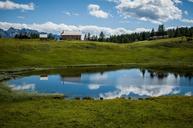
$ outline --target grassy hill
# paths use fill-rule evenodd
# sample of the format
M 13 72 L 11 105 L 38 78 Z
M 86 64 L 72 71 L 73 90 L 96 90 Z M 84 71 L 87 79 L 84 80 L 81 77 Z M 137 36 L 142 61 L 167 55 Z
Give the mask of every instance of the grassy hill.
M 141 128 L 139 127 L 148 128 L 192 128 L 193 124 L 193 97 L 164 97 L 152 98 L 144 100 L 129 100 L 125 99 L 103 100 L 93 101 L 95 100 L 72 100 L 54 99 L 54 97 L 50 97 L 30 96 L 26 94 L 21 94 L 18 92 L 13 92 L 7 87 L 0 85 L 0 128 L 19 128 L 23 127 L 32 128 L 36 127 L 45 128 L 62 128 L 103 128 Z
M 80 128 L 99 128 L 103 127 L 108 128 L 137 128 L 141 127 L 146 128 L 192 128 L 193 124 L 193 97 L 161 97 L 142 100 L 115 99 L 113 100 L 100 100 L 96 101 L 92 100 L 63 100 L 61 95 L 44 96 L 40 95 L 31 95 L 20 92 L 15 92 L 0 82 L 0 128 L 27 127 L 43 127 L 47 128 L 51 127 Z M 164 39 L 158 40 L 137 42 L 129 44 L 118 44 L 101 42 L 73 41 L 62 41 L 58 42 L 54 41 L 27 40 L 5 39 L 0 39 L 0 69 L 12 69 L 24 67 L 55 67 L 68 65 L 95 64 L 122 64 L 124 63 L 136 65 L 149 65 L 153 66 L 176 65 L 180 69 L 184 66 L 193 65 L 193 41 L 187 41 L 186 38 L 174 38 L 172 39 Z M 169 70 L 173 70 L 170 66 Z
M 176 64 L 180 64 L 187 65 L 192 64 L 193 60 L 193 42 L 191 41 L 188 42 L 185 37 L 180 37 L 182 38 L 162 39 L 160 40 L 144 41 L 127 44 L 120 44 L 100 42 L 78 41 L 58 41 L 60 42 L 52 41 L 28 40 L 6 39 L 0 39 L 0 68 L 2 69 L 6 68 L 29 67 L 52 67 L 69 65 L 92 64 L 120 64 L 125 63 L 148 64 Z

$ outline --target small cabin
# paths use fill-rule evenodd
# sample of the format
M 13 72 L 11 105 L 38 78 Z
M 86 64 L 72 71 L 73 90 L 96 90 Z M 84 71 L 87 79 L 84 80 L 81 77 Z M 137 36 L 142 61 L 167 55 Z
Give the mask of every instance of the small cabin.
M 48 34 L 46 33 L 40 33 L 39 36 L 40 39 L 43 40 L 47 40 L 48 38 Z
M 61 34 L 61 40 L 81 40 L 81 33 L 78 31 L 79 32 L 75 31 L 77 32 L 67 31 L 63 31 Z

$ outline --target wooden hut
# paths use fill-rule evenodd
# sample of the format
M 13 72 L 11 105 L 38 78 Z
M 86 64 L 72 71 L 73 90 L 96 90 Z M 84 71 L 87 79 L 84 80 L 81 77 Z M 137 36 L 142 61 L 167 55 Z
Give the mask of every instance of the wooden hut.
M 65 31 L 64 30 L 61 34 L 61 40 L 81 40 L 81 33 L 79 32 Z

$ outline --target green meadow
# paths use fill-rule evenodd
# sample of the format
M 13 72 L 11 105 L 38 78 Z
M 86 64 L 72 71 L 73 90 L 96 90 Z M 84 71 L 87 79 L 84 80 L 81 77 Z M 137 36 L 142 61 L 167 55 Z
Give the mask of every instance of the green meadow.
M 0 127 L 3 128 L 33 128 L 39 127 L 44 128 L 103 128 L 101 127 L 110 128 L 192 128 L 193 124 L 193 96 L 176 96 L 160 97 L 134 100 L 129 99 L 97 100 L 88 99 L 83 100 L 73 99 L 74 100 L 63 99 L 64 96 L 60 94 L 28 94 L 23 92 L 11 90 L 5 83 L 0 83 Z M 193 41 L 189 41 L 184 37 L 179 38 L 163 39 L 157 40 L 136 42 L 127 44 L 119 44 L 103 42 L 75 41 L 50 41 L 9 39 L 0 39 L 0 77 L 4 77 L 6 73 L 17 71 L 18 69 L 39 68 L 56 68 L 78 66 L 80 71 L 89 66 L 126 66 L 146 67 L 150 68 L 172 70 L 172 71 L 181 70 L 184 72 L 193 73 Z M 66 72 L 59 71 L 65 75 Z M 49 71 L 54 73 L 57 71 Z M 37 70 L 34 74 L 38 73 Z
M 193 59 L 193 41 L 188 41 L 184 36 L 179 38 L 164 39 L 158 40 L 137 42 L 128 44 L 120 44 L 101 42 L 77 41 L 50 41 L 30 40 L 4 39 L 0 39 L 0 69 L 20 68 L 29 67 L 60 67 L 70 65 L 80 65 L 103 64 L 128 64 L 165 65 L 192 65 Z
M 36 127 L 47 128 L 62 128 L 60 127 L 69 128 L 99 128 L 103 127 L 108 128 L 156 128 L 192 128 L 193 124 L 193 97 L 164 97 L 152 98 L 141 100 L 120 99 L 106 100 L 66 100 L 59 97 L 61 96 L 45 96 L 31 95 L 20 92 L 13 92 L 7 87 L 1 84 L 0 89 L 0 124 L 1 128 L 19 128 L 23 127 L 32 128 Z

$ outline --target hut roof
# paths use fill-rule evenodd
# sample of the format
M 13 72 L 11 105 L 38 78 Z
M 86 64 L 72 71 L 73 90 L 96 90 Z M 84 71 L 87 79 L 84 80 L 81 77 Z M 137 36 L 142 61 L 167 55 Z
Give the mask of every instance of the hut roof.
M 82 34 L 78 31 L 64 31 L 60 34 L 63 35 L 80 35 Z

